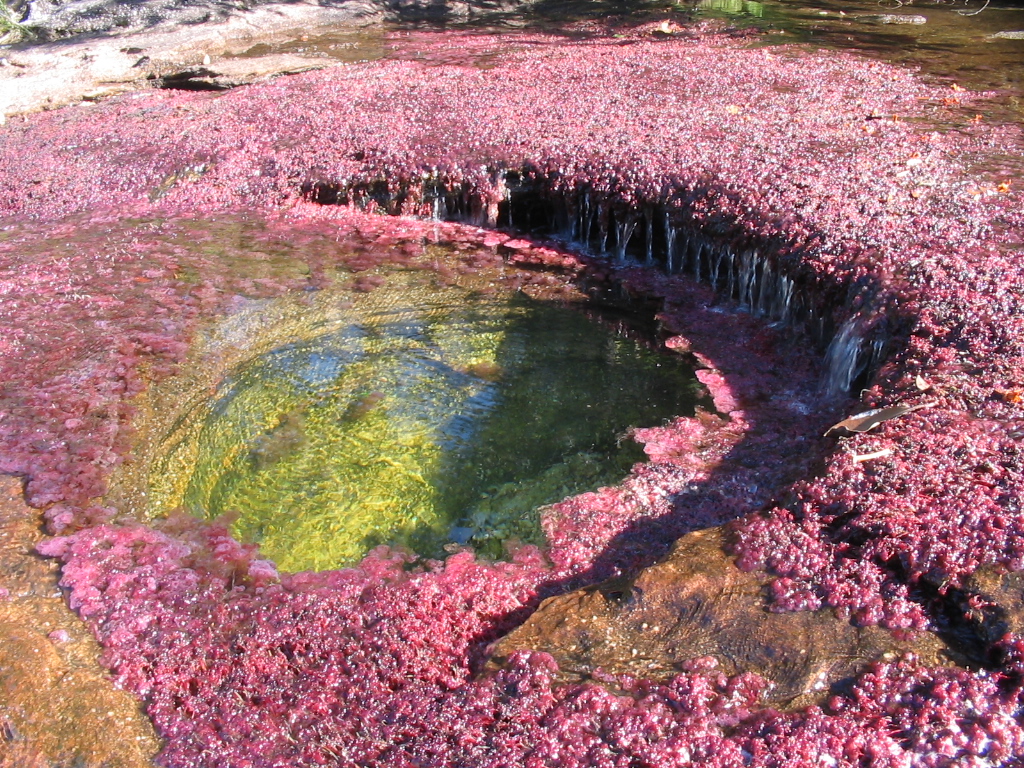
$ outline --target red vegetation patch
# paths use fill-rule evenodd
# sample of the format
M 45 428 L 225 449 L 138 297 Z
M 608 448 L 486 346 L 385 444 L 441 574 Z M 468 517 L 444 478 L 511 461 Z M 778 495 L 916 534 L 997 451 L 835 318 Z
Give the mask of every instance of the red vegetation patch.
M 0 471 L 24 475 L 29 501 L 45 510 L 52 531 L 71 534 L 40 547 L 63 560 L 73 603 L 94 629 L 119 680 L 147 701 L 172 766 L 419 765 L 963 765 L 1006 764 L 1021 751 L 1019 641 L 1011 637 L 993 671 L 927 670 L 907 660 L 873 670 L 828 709 L 789 716 L 757 711 L 758 681 L 689 672 L 663 685 L 618 680 L 623 696 L 595 687 L 553 688 L 548 658 L 534 654 L 492 677 L 473 677 L 487 646 L 548 594 L 642 566 L 685 530 L 734 519 L 739 562 L 778 573 L 773 593 L 780 610 L 834 605 L 859 621 L 909 629 L 938 621 L 931 600 L 983 563 L 1024 567 L 1022 416 L 1015 392 L 1024 384 L 1024 320 L 1019 195 L 967 175 L 964 159 L 1010 146 L 1011 135 L 969 122 L 949 134 L 921 130 L 920 120 L 957 119 L 942 103 L 949 94 L 903 71 L 843 55 L 742 48 L 720 36 L 563 42 L 517 37 L 518 50 L 477 69 L 472 59 L 507 44 L 493 37 L 421 38 L 455 57 L 445 66 L 389 61 L 309 73 L 222 95 L 150 92 L 10 122 L 0 137 L 0 208 L 8 218 L 0 248 L 5 333 L 0 342 Z M 451 190 L 467 219 L 495 221 L 513 170 L 587 226 L 586 237 L 626 250 L 630 232 L 655 211 L 667 217 L 666 239 L 688 240 L 680 252 L 707 277 L 708 252 L 758 253 L 758 270 L 787 275 L 800 316 L 812 332 L 877 341 L 883 363 L 866 405 L 937 403 L 839 443 L 820 436 L 835 419 L 813 392 L 814 366 L 790 341 L 698 287 L 645 270 L 617 270 L 627 291 L 664 297 L 663 325 L 709 370 L 701 376 L 722 413 L 637 429 L 650 458 L 619 487 L 565 500 L 545 516 L 551 551 L 522 550 L 505 564 L 478 563 L 468 552 L 417 566 L 398 553 L 374 552 L 356 570 L 284 576 L 219 530 L 171 522 L 162 531 L 111 519 L 119 512 L 96 503 L 110 468 L 125 458 L 130 399 L 149 377 L 170 375 L 199 319 L 229 311 L 233 297 L 314 287 L 337 258 L 357 273 L 383 261 L 409 263 L 428 241 L 443 240 L 522 262 L 576 271 L 582 262 L 565 251 L 468 227 L 338 214 L 301 201 L 303 196 L 400 214 L 436 211 L 429 187 Z M 116 223 L 128 216 L 218 215 L 242 209 L 291 212 L 225 251 L 218 226 L 180 220 Z M 302 254 L 308 269 L 285 274 L 258 271 L 259 251 L 276 245 Z M 595 283 L 623 265 L 591 266 Z

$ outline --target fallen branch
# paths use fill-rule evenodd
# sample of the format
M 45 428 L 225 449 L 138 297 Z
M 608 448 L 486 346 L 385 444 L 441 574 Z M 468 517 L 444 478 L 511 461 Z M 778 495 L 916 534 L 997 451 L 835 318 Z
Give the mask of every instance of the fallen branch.
M 891 455 L 893 451 L 890 447 L 869 453 L 863 454 L 852 454 L 852 462 L 855 464 Z

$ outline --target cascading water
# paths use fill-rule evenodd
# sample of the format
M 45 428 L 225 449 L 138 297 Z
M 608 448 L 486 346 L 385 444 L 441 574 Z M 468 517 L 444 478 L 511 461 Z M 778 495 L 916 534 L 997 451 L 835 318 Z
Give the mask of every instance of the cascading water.
M 668 212 L 663 212 L 663 224 L 665 240 L 665 269 L 668 274 L 676 274 L 679 270 L 677 262 L 678 257 L 677 248 L 677 237 L 678 233 L 676 228 L 672 226 L 670 217 Z
M 829 393 L 838 395 L 849 392 L 854 381 L 864 370 L 866 363 L 862 355 L 863 339 L 859 331 L 863 320 L 859 315 L 855 315 L 842 324 L 830 343 L 825 355 L 826 373 L 826 388 Z
M 627 251 L 630 241 L 638 223 L 636 218 L 629 215 L 621 216 L 621 220 L 616 220 L 615 228 L 616 232 L 616 248 L 615 257 L 617 261 L 621 263 L 626 261 L 627 257 Z
M 630 262 L 629 248 L 638 227 L 643 226 L 643 264 L 661 267 L 667 274 L 690 273 L 697 281 L 706 283 L 756 316 L 784 324 L 799 320 L 819 343 L 827 341 L 825 390 L 834 395 L 848 393 L 854 381 L 880 365 L 884 342 L 876 342 L 865 356 L 862 342 L 853 329 L 858 325 L 857 319 L 846 320 L 835 335 L 826 334 L 827 320 L 816 311 L 812 297 L 794 303 L 795 282 L 756 247 L 737 248 L 719 244 L 697 228 L 676 224 L 668 208 L 647 204 L 630 209 L 613 208 L 608 200 L 595 201 L 590 190 L 565 193 L 547 192 L 542 196 L 555 206 L 549 220 L 538 221 L 528 214 L 524 221 L 512 212 L 526 200 L 541 199 L 542 177 L 529 184 L 523 172 L 491 171 L 489 183 L 495 187 L 497 198 L 463 183 L 448 190 L 442 180 L 431 175 L 422 197 L 431 201 L 431 215 L 438 220 L 457 220 L 492 226 L 500 220 L 512 228 L 520 227 L 535 231 L 549 231 L 589 253 L 622 265 Z M 503 201 L 500 206 L 485 202 L 490 196 Z M 656 239 L 656 221 L 660 220 L 662 238 Z M 359 199 L 354 195 L 342 195 L 342 199 Z M 316 193 L 307 189 L 307 194 L 316 199 Z M 615 244 L 609 249 L 610 238 Z
M 650 206 L 645 206 L 643 212 L 645 227 L 645 264 L 649 265 L 654 263 L 654 209 Z

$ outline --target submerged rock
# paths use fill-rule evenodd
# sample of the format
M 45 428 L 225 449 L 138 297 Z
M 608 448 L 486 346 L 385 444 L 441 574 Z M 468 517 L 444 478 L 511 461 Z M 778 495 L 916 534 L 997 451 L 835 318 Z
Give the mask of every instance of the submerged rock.
M 31 768 L 54 765 L 113 766 L 120 768 L 148 768 L 159 749 L 159 742 L 137 701 L 130 693 L 115 689 L 97 660 L 101 650 L 85 625 L 69 609 L 58 586 L 59 572 L 54 563 L 37 557 L 31 550 L 39 536 L 37 511 L 24 504 L 18 479 L 0 476 L 0 682 L 0 765 L 4 768 Z
M 987 566 L 974 571 L 964 582 L 964 600 L 965 618 L 976 623 L 981 636 L 989 644 L 998 644 L 1009 632 L 1013 635 L 1024 635 L 1024 571 L 1009 571 L 1005 567 Z
M 493 646 L 491 667 L 503 667 L 518 650 L 537 650 L 552 654 L 558 665 L 557 679 L 565 682 L 606 679 L 611 676 L 666 680 L 687 671 L 714 670 L 730 676 L 753 672 L 769 681 L 763 701 L 792 709 L 823 702 L 874 662 L 889 661 L 911 652 L 929 666 L 949 664 L 944 643 L 934 633 L 922 632 L 911 638 L 877 627 L 857 627 L 831 609 L 793 613 L 772 612 L 767 597 L 772 577 L 764 572 L 741 572 L 723 546 L 726 535 L 721 527 L 684 535 L 665 560 L 644 570 L 635 579 L 614 581 L 547 599 L 529 620 Z
M 881 24 L 896 25 L 922 25 L 926 24 L 928 20 L 925 16 L 918 14 L 876 14 L 857 17 L 863 20 Z

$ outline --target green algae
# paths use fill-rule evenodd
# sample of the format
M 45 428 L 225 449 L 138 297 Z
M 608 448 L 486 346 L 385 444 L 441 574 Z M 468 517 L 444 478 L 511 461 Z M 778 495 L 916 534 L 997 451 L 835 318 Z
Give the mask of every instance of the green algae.
M 202 517 L 234 516 L 233 533 L 256 544 L 285 571 L 331 568 L 355 562 L 376 544 L 404 545 L 423 555 L 440 556 L 454 544 L 467 544 L 485 556 L 500 558 L 509 542 L 543 543 L 538 509 L 572 494 L 619 481 L 642 455 L 626 430 L 692 411 L 697 385 L 690 368 L 572 307 L 476 280 L 460 286 L 439 282 L 430 271 L 389 270 L 370 293 L 344 291 L 291 299 L 290 324 L 301 314 L 309 325 L 291 341 L 264 350 L 235 366 L 210 396 L 185 407 L 150 474 L 150 502 L 163 511 L 178 505 Z M 247 319 L 228 320 L 219 331 L 223 348 L 254 346 L 238 329 L 267 314 L 270 305 L 254 304 Z M 303 309 L 303 301 L 331 305 Z

